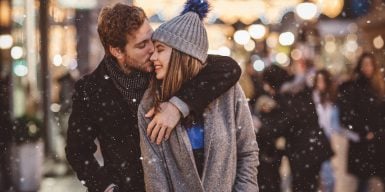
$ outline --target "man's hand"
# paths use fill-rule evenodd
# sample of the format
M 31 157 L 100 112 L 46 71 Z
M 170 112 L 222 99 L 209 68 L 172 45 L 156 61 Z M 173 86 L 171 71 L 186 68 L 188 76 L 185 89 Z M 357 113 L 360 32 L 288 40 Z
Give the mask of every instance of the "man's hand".
M 150 111 L 149 110 L 145 116 L 145 117 L 149 118 L 153 117 L 152 121 L 148 124 L 147 131 L 147 136 L 150 137 L 151 142 L 155 142 L 159 145 L 162 142 L 163 138 L 168 139 L 173 129 L 175 128 L 181 117 L 181 115 L 177 107 L 172 104 L 173 103 L 167 102 L 165 102 L 160 104 L 160 111 L 157 113 L 155 113 L 155 109 L 153 107 Z

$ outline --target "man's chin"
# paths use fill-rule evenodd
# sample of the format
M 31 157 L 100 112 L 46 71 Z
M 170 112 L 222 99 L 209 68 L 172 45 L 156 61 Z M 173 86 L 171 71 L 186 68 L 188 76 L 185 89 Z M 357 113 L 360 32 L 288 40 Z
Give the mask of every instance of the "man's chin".
M 154 72 L 154 67 L 150 66 L 148 68 L 147 66 L 144 70 L 144 72 L 145 72 L 149 73 Z
M 152 67 L 145 67 L 138 69 L 143 72 L 150 73 L 154 72 L 154 68 Z

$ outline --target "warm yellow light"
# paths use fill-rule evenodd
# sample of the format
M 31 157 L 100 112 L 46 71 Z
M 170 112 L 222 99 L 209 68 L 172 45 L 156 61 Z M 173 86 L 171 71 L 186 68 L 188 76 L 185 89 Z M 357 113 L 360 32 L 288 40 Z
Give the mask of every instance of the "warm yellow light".
M 334 41 L 328 41 L 326 42 L 324 48 L 325 46 L 325 51 L 329 53 L 334 53 L 336 51 L 337 47 Z
M 317 0 L 315 1 L 320 8 L 323 14 L 324 14 L 330 18 L 334 18 L 338 16 L 342 11 L 344 6 L 344 0 Z
M 0 26 L 6 27 L 9 26 L 11 18 L 11 9 L 8 1 L 6 0 L 4 1 L 0 1 Z
M 271 33 L 266 40 L 266 43 L 269 48 L 275 48 L 277 46 L 278 42 L 278 34 L 274 32 L 275 33 Z
M 358 48 L 358 46 L 357 41 L 351 40 L 347 40 L 345 44 L 345 47 L 348 52 L 352 52 L 352 53 L 356 51 Z
M 279 52 L 281 53 L 276 54 L 275 59 L 278 63 L 284 66 L 286 66 L 289 60 L 289 58 L 285 53 Z
M 249 51 L 253 51 L 255 49 L 256 45 L 254 41 L 252 40 L 251 40 L 245 45 L 244 46 L 245 50 L 251 52 Z
M 295 60 L 300 60 L 302 57 L 302 52 L 298 49 L 293 49 L 295 50 L 291 51 L 291 57 Z
M 376 49 L 380 49 L 383 48 L 384 44 L 384 40 L 381 35 L 378 36 L 373 39 L 373 44 Z

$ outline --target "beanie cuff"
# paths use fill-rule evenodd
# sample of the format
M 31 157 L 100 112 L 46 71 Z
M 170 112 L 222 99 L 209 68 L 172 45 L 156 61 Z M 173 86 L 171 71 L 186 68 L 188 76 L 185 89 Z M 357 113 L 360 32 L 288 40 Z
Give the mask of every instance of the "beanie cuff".
M 197 46 L 186 40 L 162 28 L 158 28 L 153 34 L 152 39 L 153 40 L 159 41 L 171 47 L 189 55 L 190 55 L 199 60 L 204 64 L 205 63 L 208 56 L 207 51 L 201 47 Z

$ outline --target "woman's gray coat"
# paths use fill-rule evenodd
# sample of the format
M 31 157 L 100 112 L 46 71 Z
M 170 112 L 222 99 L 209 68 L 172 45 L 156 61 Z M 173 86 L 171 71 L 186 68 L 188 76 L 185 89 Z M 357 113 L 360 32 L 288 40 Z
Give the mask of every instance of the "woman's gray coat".
M 253 127 L 251 115 L 245 96 L 238 83 L 228 91 L 210 104 L 206 109 L 203 115 L 204 119 L 204 150 L 205 156 L 202 177 L 201 180 L 195 166 L 194 158 L 190 142 L 185 128 L 179 124 L 172 133 L 168 141 L 163 142 L 159 145 L 152 143 L 146 135 L 146 129 L 150 119 L 144 117 L 146 112 L 151 108 L 152 99 L 148 95 L 147 91 L 139 107 L 138 116 L 139 120 L 140 140 L 140 144 L 143 158 L 142 162 L 144 170 L 146 192 L 160 191 L 193 192 L 223 192 L 227 191 L 258 192 L 258 186 L 257 181 L 258 151 L 259 151 Z

